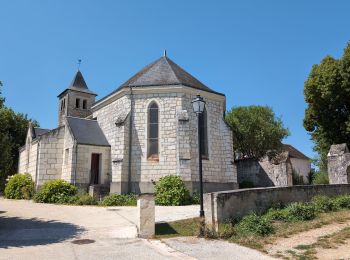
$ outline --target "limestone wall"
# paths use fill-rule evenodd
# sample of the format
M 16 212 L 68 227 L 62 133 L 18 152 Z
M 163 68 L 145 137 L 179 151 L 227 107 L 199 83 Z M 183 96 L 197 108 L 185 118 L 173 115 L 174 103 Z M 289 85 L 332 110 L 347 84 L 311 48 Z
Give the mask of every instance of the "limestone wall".
M 66 129 L 64 137 L 63 153 L 62 168 L 62 173 L 61 178 L 66 181 L 70 183 L 74 183 L 73 176 L 73 170 L 75 166 L 75 155 L 76 157 L 75 151 L 74 140 L 69 130 L 67 129 Z
M 337 185 L 310 185 L 300 186 L 278 187 L 247 189 L 223 192 L 217 192 L 204 194 L 204 207 L 206 224 L 217 230 L 219 224 L 224 222 L 225 220 L 237 218 L 253 212 L 262 213 L 270 207 L 279 203 L 286 204 L 293 202 L 306 202 L 311 200 L 314 196 L 319 195 L 334 196 L 344 194 L 350 194 L 350 184 L 339 184 Z
M 241 159 L 236 161 L 238 177 L 238 183 L 247 182 L 253 183 L 254 187 L 260 187 L 283 186 L 288 186 L 293 185 L 292 176 L 292 165 L 290 160 L 284 160 L 278 163 L 273 163 L 266 158 L 260 161 L 253 159 Z
M 132 181 L 137 182 L 150 183 L 159 180 L 159 178 L 166 175 L 177 174 L 177 154 L 176 150 L 177 138 L 177 131 L 176 133 L 177 122 L 176 111 L 181 108 L 181 98 L 182 94 L 176 93 L 164 93 L 162 94 L 142 94 L 134 96 L 133 124 L 132 167 Z M 159 161 L 152 161 L 147 159 L 148 111 L 149 104 L 154 101 L 159 105 Z
M 44 135 L 40 137 L 39 159 L 38 180 L 37 185 L 42 185 L 45 181 L 53 179 L 59 179 L 61 178 L 63 159 L 63 150 L 65 129 L 63 126 L 59 128 L 55 129 Z
M 237 172 L 236 167 L 233 163 L 234 159 L 233 157 L 232 134 L 231 130 L 224 120 L 225 103 L 222 101 L 214 100 L 209 96 L 205 96 L 205 93 L 201 93 L 206 103 L 207 114 L 208 142 L 208 160 L 203 160 L 203 181 L 207 183 L 206 188 L 207 191 L 220 189 L 220 187 L 224 190 L 237 188 Z M 189 117 L 189 124 L 188 131 L 190 139 L 190 154 L 191 160 L 190 164 L 191 174 L 191 179 L 193 183 L 193 189 L 198 190 L 199 175 L 198 172 L 198 152 L 197 121 L 197 117 L 193 111 L 191 101 L 195 98 L 195 94 L 185 94 L 182 100 L 182 109 L 187 110 Z M 218 183 L 218 187 L 215 187 L 214 183 Z
M 27 158 L 27 152 L 25 148 L 25 147 L 21 149 L 19 153 L 19 157 L 18 172 L 20 173 L 24 173 L 26 172 Z
M 38 153 L 37 155 L 38 146 L 38 142 L 34 142 L 36 143 L 32 143 L 32 144 L 30 147 L 29 159 L 28 168 L 27 172 L 31 174 L 32 178 L 33 181 L 36 182 L 36 175 L 37 163 L 37 159 Z
M 154 182 L 158 181 L 160 177 L 171 174 L 180 175 L 191 190 L 198 190 L 198 180 L 197 123 L 197 118 L 192 108 L 191 102 L 195 95 L 192 90 L 187 90 L 193 94 L 174 89 L 171 93 L 164 91 L 165 87 L 160 91 L 151 92 L 149 87 L 146 91 L 134 88 L 132 99 L 132 155 L 131 170 L 132 188 L 134 192 L 153 192 Z M 225 110 L 225 100 L 223 96 L 211 98 L 213 95 L 206 92 L 202 92 L 207 103 L 208 123 L 208 136 L 209 158 L 203 161 L 203 169 L 205 186 L 206 190 L 232 189 L 236 187 L 237 179 L 236 169 L 233 164 L 232 133 L 230 129 L 223 120 L 223 114 Z M 130 110 L 130 96 L 128 92 L 127 94 L 116 99 L 110 99 L 105 106 L 99 104 L 93 113 L 111 146 L 111 155 L 112 183 L 112 191 L 121 192 L 125 191 L 128 180 L 129 122 L 128 114 Z M 153 101 L 159 105 L 159 161 L 149 160 L 147 154 L 148 106 Z M 181 120 L 181 113 L 186 114 L 187 120 Z
M 90 184 L 91 170 L 91 156 L 93 153 L 100 154 L 100 177 L 99 184 L 109 184 L 110 180 L 110 147 L 106 147 L 86 145 L 82 145 L 78 144 L 77 147 L 78 150 L 77 155 L 77 161 L 76 174 L 74 168 L 73 175 L 76 180 L 76 184 L 80 186 L 87 186 Z
M 111 145 L 111 159 L 109 167 L 110 167 L 112 176 L 111 177 L 112 184 L 119 187 L 114 187 L 116 191 L 121 192 L 121 182 L 127 182 L 128 178 L 127 174 L 128 160 L 128 130 L 127 126 L 129 121 L 128 114 L 130 110 L 130 101 L 128 96 L 123 96 L 112 103 L 105 106 L 98 110 L 93 113 L 93 117 L 97 119 L 98 123 L 110 145 Z M 117 127 L 116 122 L 120 122 Z
M 292 167 L 299 175 L 303 177 L 303 180 L 305 184 L 309 183 L 309 176 L 311 169 L 311 164 L 309 160 L 302 159 L 296 158 L 292 158 L 290 159 Z

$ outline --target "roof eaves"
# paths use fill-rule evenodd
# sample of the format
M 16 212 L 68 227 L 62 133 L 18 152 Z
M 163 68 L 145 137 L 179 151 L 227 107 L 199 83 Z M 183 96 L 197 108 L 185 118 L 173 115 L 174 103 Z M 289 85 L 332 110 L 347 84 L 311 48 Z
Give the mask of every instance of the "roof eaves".
M 107 145 L 97 144 L 90 143 L 78 142 L 77 140 L 77 144 L 84 145 L 94 146 L 107 147 L 111 147 L 111 146 L 109 143 L 108 145 L 106 144 Z

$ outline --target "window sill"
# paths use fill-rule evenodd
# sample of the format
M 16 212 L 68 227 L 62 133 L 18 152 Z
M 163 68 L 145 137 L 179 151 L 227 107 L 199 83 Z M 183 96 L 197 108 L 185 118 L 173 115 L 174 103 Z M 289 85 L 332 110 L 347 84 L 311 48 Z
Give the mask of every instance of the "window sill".
M 150 162 L 154 162 L 159 163 L 159 158 L 147 158 L 147 161 Z

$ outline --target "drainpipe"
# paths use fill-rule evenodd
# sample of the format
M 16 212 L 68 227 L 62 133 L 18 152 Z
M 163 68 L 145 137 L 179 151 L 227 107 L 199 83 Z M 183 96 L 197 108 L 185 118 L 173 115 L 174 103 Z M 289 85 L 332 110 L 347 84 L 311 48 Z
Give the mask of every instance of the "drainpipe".
M 132 132 L 133 114 L 133 95 L 132 88 L 130 85 L 130 107 L 129 126 L 129 156 L 128 165 L 128 193 L 131 193 L 132 189 L 131 181 L 131 177 L 132 171 L 131 173 L 132 151 Z
M 73 181 L 74 186 L 76 186 L 77 170 L 77 160 L 78 148 L 77 150 L 78 146 L 76 141 L 75 139 L 73 149 L 75 153 L 75 158 L 74 173 L 74 181 L 73 179 L 74 183 Z

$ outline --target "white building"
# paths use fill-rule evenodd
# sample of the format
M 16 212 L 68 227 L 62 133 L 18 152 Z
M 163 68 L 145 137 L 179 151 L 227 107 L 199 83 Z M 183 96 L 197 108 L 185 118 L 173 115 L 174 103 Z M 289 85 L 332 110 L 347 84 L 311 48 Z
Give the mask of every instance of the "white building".
M 225 95 L 212 90 L 190 75 L 167 57 L 163 56 L 137 73 L 109 95 L 95 102 L 96 94 L 89 90 L 80 71 L 78 71 L 69 87 L 58 96 L 59 100 L 58 127 L 52 130 L 29 127 L 25 146 L 20 149 L 19 172 L 27 172 L 31 174 L 38 188 L 48 179 L 63 179 L 85 189 L 90 186 L 103 188 L 118 193 L 139 192 L 153 192 L 154 183 L 161 177 L 170 174 L 180 176 L 192 192 L 198 190 L 197 118 L 192 108 L 191 102 L 199 93 L 206 102 L 206 110 L 200 121 L 204 133 L 201 139 L 203 147 L 203 178 L 205 191 L 212 191 L 233 189 L 237 187 L 237 178 L 236 169 L 233 163 L 232 132 L 224 120 L 226 105 Z

